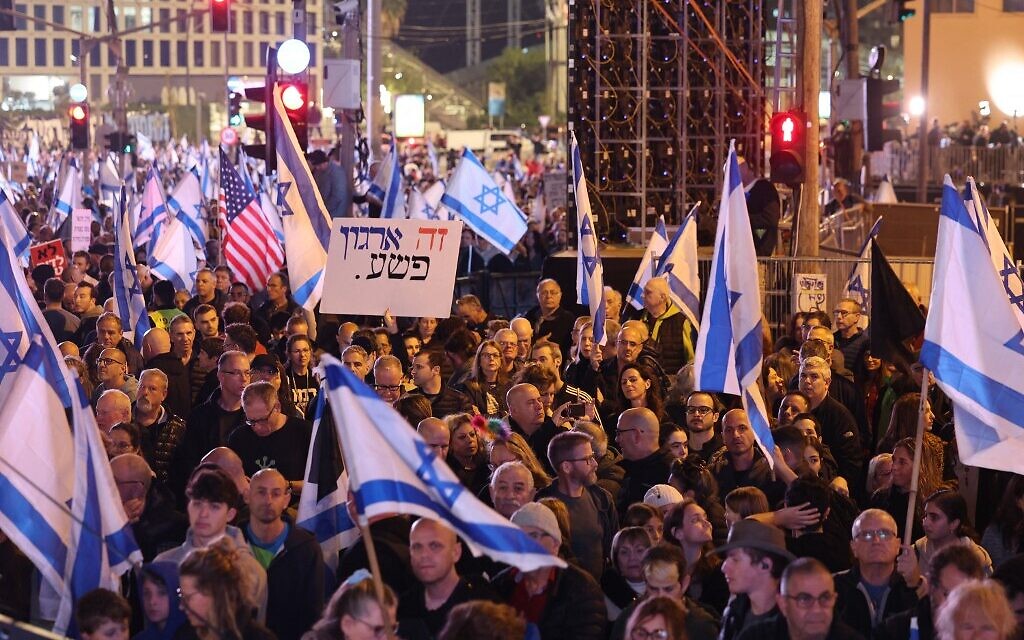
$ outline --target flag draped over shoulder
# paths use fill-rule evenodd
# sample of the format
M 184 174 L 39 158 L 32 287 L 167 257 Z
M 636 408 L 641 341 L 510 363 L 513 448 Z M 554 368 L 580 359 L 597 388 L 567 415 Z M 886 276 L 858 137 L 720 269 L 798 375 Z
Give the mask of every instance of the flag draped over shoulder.
M 379 165 L 377 173 L 368 191 L 382 202 L 381 218 L 406 218 L 405 201 L 402 185 L 403 178 L 401 166 L 399 162 L 397 141 L 392 137 L 390 149 L 384 159 Z
M 851 270 L 843 291 L 843 296 L 857 301 L 861 306 L 861 317 L 858 325 L 862 329 L 867 328 L 870 315 L 870 292 L 871 276 L 872 242 L 879 232 L 882 220 L 881 215 L 875 221 L 859 253 L 859 260 Z
M 626 303 L 639 310 L 643 308 L 642 298 L 643 288 L 651 277 L 655 268 L 655 260 L 659 258 L 664 254 L 668 244 L 668 239 L 664 216 L 662 215 L 658 219 L 654 230 L 648 241 L 648 245 L 642 257 L 636 273 L 626 295 Z
M 220 155 L 220 181 L 221 185 L 220 204 L 223 219 L 226 225 L 226 235 L 223 251 L 225 261 L 239 280 L 243 282 L 253 291 L 264 289 L 268 277 L 273 273 L 280 270 L 284 263 L 284 256 L 272 228 L 259 207 L 255 194 L 247 188 L 222 149 Z
M 324 355 L 320 367 L 346 462 L 350 486 L 355 498 L 358 515 L 363 518 L 396 513 L 417 515 L 437 520 L 453 529 L 474 555 L 485 554 L 493 559 L 527 571 L 547 566 L 566 567 L 562 560 L 548 553 L 518 527 L 485 505 L 464 487 L 447 464 L 394 409 L 332 356 Z
M 710 278 L 696 349 L 695 370 L 696 389 L 740 395 L 752 428 L 769 464 L 773 464 L 773 441 L 766 407 L 757 384 L 762 365 L 762 316 L 756 257 L 744 192 L 733 141 L 725 170 L 724 189 L 718 221 Z
M 525 234 L 527 229 L 527 218 L 514 202 L 510 202 L 474 154 L 467 147 L 442 197 L 441 202 L 486 240 L 505 254 L 510 254 L 514 247 Z
M 1007 285 L 992 263 L 985 237 L 947 175 L 940 213 L 933 283 L 921 359 L 954 404 L 954 420 L 959 454 L 965 464 L 1019 473 L 1024 455 L 1024 345 L 1024 333 L 1007 296 Z
M 339 552 L 354 543 L 360 535 L 359 529 L 349 514 L 347 502 L 349 484 L 338 444 L 336 427 L 330 410 L 327 406 L 326 392 L 321 392 L 317 397 L 313 429 L 304 477 L 304 487 L 300 497 L 296 524 L 314 534 L 319 542 L 326 562 L 332 569 L 336 570 Z
M 114 290 L 115 308 L 120 318 L 123 331 L 130 334 L 133 344 L 141 349 L 143 336 L 151 327 L 145 301 L 137 271 L 137 266 L 129 226 L 129 213 L 127 209 L 127 191 L 122 187 L 115 219 L 114 250 Z
M 577 205 L 577 237 L 578 241 L 577 262 L 577 302 L 588 307 L 593 326 L 593 338 L 596 345 L 606 345 L 607 339 L 605 332 L 605 316 L 603 270 L 589 196 L 577 141 L 573 131 L 571 139 L 571 150 L 575 197 Z
M 870 335 L 870 349 L 873 356 L 890 362 L 901 363 L 906 369 L 917 358 L 905 344 L 906 340 L 919 336 L 925 327 L 925 318 L 916 302 L 900 280 L 878 245 L 877 240 L 871 239 Z
M 700 284 L 697 260 L 697 231 L 696 214 L 699 202 L 691 210 L 664 251 L 654 268 L 654 275 L 666 277 L 672 300 L 696 328 L 700 326 L 700 305 L 699 300 Z
M 287 116 L 281 97 L 280 88 L 275 88 L 272 111 L 278 170 L 276 206 L 281 217 L 285 241 L 285 251 L 292 296 L 301 307 L 310 311 L 320 302 L 331 232 L 331 220 Z

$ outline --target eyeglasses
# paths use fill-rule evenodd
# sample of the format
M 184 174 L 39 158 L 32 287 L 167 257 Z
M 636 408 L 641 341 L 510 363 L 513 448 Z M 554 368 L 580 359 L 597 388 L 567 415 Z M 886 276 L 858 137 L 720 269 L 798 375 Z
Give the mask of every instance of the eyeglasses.
M 252 371 L 247 369 L 248 370 L 225 370 L 220 372 L 225 375 L 236 376 L 244 378 L 248 378 L 251 377 Z
M 664 629 L 659 629 L 651 631 L 648 631 L 640 627 L 635 627 L 630 635 L 631 640 L 668 640 L 669 636 L 669 632 Z
M 375 384 L 374 389 L 379 392 L 383 391 L 390 392 L 394 392 L 398 391 L 402 389 L 402 385 L 387 385 Z
M 633 432 L 637 432 L 641 431 L 640 429 L 636 428 L 632 429 L 621 429 L 617 430 L 616 435 L 616 437 L 621 436 L 621 435 Z
M 189 601 L 201 592 L 195 591 L 190 593 L 186 593 L 179 587 L 177 590 L 177 595 L 179 599 L 181 606 L 186 608 L 189 607 Z
M 713 411 L 713 407 L 693 406 L 686 406 L 686 413 L 701 416 L 707 415 Z
M 806 593 L 800 593 L 794 596 L 786 595 L 783 597 L 796 603 L 797 607 L 803 609 L 810 609 L 816 604 L 822 608 L 828 609 L 832 607 L 838 595 L 833 592 L 826 592 L 816 596 Z
M 636 348 L 641 346 L 641 343 L 632 341 L 622 340 L 616 340 L 617 345 L 625 346 L 631 348 Z
M 385 625 L 374 625 L 362 619 L 355 616 L 350 616 L 355 620 L 363 624 L 371 630 L 375 638 L 382 638 L 387 636 L 388 629 Z M 398 629 L 398 623 L 392 624 L 390 630 L 392 635 L 396 634 Z
M 566 461 L 571 462 L 576 462 L 597 463 L 597 457 L 594 453 L 590 455 L 582 458 L 566 459 Z
M 109 358 L 98 358 L 96 361 L 98 365 L 108 366 L 112 364 L 117 364 L 123 366 L 127 363 L 113 359 Z
M 872 542 L 876 540 L 883 542 L 896 538 L 897 533 L 890 530 L 881 529 L 877 530 L 860 531 L 855 537 L 857 539 L 866 542 Z
M 833 312 L 835 316 L 844 317 L 848 315 L 852 315 L 858 312 L 839 309 L 837 309 Z
M 249 427 L 253 427 L 259 424 L 265 423 L 269 422 L 274 415 L 278 411 L 280 404 L 275 404 L 275 405 L 265 417 L 256 419 L 246 419 L 245 422 Z

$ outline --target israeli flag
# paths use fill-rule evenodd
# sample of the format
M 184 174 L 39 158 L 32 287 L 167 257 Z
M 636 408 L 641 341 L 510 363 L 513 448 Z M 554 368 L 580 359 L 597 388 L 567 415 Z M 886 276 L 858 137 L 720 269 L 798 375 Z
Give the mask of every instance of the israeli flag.
M 132 340 L 136 347 L 141 348 L 144 335 L 151 327 L 138 275 L 136 260 L 131 239 L 129 224 L 129 214 L 125 205 L 119 203 L 118 212 L 115 218 L 114 253 L 114 291 L 115 307 L 125 331 L 130 333 Z M 123 186 L 118 202 L 127 204 L 126 190 Z
M 249 159 L 242 146 L 239 146 L 238 151 L 238 160 L 239 170 L 243 183 L 247 186 L 249 190 L 255 193 L 257 190 L 253 182 L 251 173 L 250 172 L 250 164 Z
M 519 528 L 485 505 L 464 487 L 447 464 L 394 409 L 331 355 L 323 355 L 319 368 L 345 457 L 350 487 L 355 497 L 358 516 L 364 522 L 375 516 L 398 513 L 416 515 L 438 520 L 454 530 L 476 557 L 482 554 L 525 571 L 551 566 L 566 567 L 565 562 L 548 553 Z
M 274 92 L 274 104 L 273 113 L 278 172 L 275 203 L 280 214 L 285 238 L 285 252 L 293 298 L 304 309 L 311 311 L 320 301 L 331 232 L 331 220 L 287 116 L 281 97 L 279 87 Z
M 932 290 L 920 360 L 934 375 L 941 388 L 953 400 L 957 443 L 964 464 L 1019 473 L 1024 452 L 1024 333 L 1008 297 L 1008 286 L 993 264 L 986 238 L 947 174 L 943 190 Z
M 593 338 L 596 345 L 606 345 L 603 269 L 590 201 L 577 141 L 574 130 L 571 135 L 571 149 L 575 198 L 577 205 L 577 236 L 578 240 L 577 263 L 577 304 L 588 306 L 593 328 Z
M 75 157 L 68 155 L 64 164 L 63 178 L 57 198 L 52 205 L 46 222 L 55 232 L 61 227 L 71 214 L 72 210 L 80 205 L 82 194 L 82 176 Z
M 445 186 L 444 182 L 439 180 L 422 192 L 416 187 L 411 188 L 408 203 L 408 214 L 410 219 L 437 220 L 443 219 L 448 220 L 449 216 L 447 211 L 441 211 L 440 202 L 444 192 Z
M 274 201 L 273 195 L 277 192 L 270 178 L 266 178 L 261 176 L 258 182 L 260 186 L 257 192 L 259 200 L 259 205 L 279 242 L 283 254 L 285 243 L 285 239 L 282 219 L 279 211 Z
M 147 246 L 147 256 L 152 255 L 163 231 L 164 226 L 168 223 L 168 212 L 166 204 L 160 175 L 155 166 L 151 166 L 147 176 L 141 198 L 137 222 L 134 231 L 134 241 L 136 247 Z
M 1014 260 L 1008 251 L 996 225 L 982 199 L 976 183 L 973 177 L 968 177 L 963 196 L 965 206 L 981 233 L 989 252 L 991 261 L 1002 282 L 1012 309 L 1022 328 L 1024 328 L 1024 284 Z
M 388 153 L 378 167 L 378 171 L 369 188 L 369 192 L 382 202 L 381 218 L 406 218 L 405 199 L 403 191 L 403 178 L 397 142 L 393 137 Z
M 697 260 L 697 231 L 696 214 L 700 203 L 698 202 L 691 210 L 669 243 L 654 269 L 654 276 L 664 276 L 669 286 L 671 299 L 689 320 L 693 326 L 699 328 L 700 324 L 700 311 L 699 300 L 700 284 Z
M 114 200 L 119 193 L 123 182 L 115 163 L 113 156 L 109 152 L 99 165 L 100 201 L 109 206 L 113 206 Z
M 142 555 L 135 540 L 122 504 L 98 426 L 83 388 L 76 382 L 78 401 L 73 405 L 74 445 L 74 485 L 71 506 L 71 536 L 65 568 L 65 587 L 54 629 L 62 633 L 70 629 L 76 603 L 85 593 L 101 587 L 116 592 L 120 591 L 120 576 L 134 566 L 141 566 Z
M 186 225 L 196 244 L 199 255 L 205 259 L 205 248 L 208 236 L 208 228 L 207 221 L 203 213 L 203 196 L 199 175 L 196 166 L 184 173 L 179 183 L 175 186 L 167 200 L 167 205 L 170 212 L 175 215 Z
M 0 222 L 4 227 L 12 243 L 12 249 L 22 268 L 28 268 L 30 255 L 31 237 L 20 216 L 15 210 L 6 190 L 0 189 Z
M 773 466 L 774 444 L 766 407 L 757 384 L 762 365 L 762 316 L 756 257 L 743 185 L 740 178 L 734 140 L 730 146 L 723 184 L 725 185 L 718 221 L 709 287 L 706 297 L 695 356 L 695 371 L 696 389 L 740 395 L 752 428 L 769 464 Z
M 466 148 L 442 198 L 441 202 L 458 216 L 478 234 L 508 256 L 527 231 L 527 217 L 516 205 L 503 195 L 501 188 L 494 181 L 472 151 Z
M 186 225 L 182 222 L 180 214 L 171 217 L 148 258 L 153 277 L 172 282 L 176 290 L 184 290 L 192 294 L 194 290 L 199 261 L 192 237 Z
M 642 296 L 644 287 L 653 274 L 657 264 L 657 260 L 666 253 L 668 238 L 664 216 L 658 218 L 654 231 L 650 237 L 647 247 L 642 257 L 636 273 L 626 295 L 626 303 L 639 310 L 643 308 Z
M 880 230 L 882 219 L 880 215 L 873 225 L 859 252 L 859 260 L 851 270 L 843 290 L 843 296 L 857 301 L 862 306 L 862 313 L 858 325 L 862 330 L 867 328 L 870 315 L 870 291 L 871 279 L 872 239 L 876 237 Z
M 437 154 L 433 142 L 432 138 L 428 138 L 426 144 L 428 160 L 434 176 L 436 178 L 441 178 Z
M 201 163 L 200 180 L 201 189 L 204 199 L 208 202 L 216 198 L 217 178 L 211 165 L 215 160 L 211 161 L 209 146 L 205 139 L 200 148 Z
M 337 433 L 331 413 L 327 408 L 326 393 L 320 392 L 317 397 L 312 435 L 306 465 L 303 490 L 299 500 L 296 525 L 315 534 L 321 547 L 326 563 L 336 572 L 339 552 L 354 543 L 360 536 L 359 529 L 348 512 L 347 501 L 349 486 L 348 476 L 343 464 L 337 438 Z

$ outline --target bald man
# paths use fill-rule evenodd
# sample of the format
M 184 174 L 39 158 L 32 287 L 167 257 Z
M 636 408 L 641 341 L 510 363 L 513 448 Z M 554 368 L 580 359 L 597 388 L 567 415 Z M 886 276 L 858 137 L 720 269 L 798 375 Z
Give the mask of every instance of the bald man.
M 456 565 L 462 554 L 462 546 L 454 532 L 449 528 L 434 520 L 422 518 L 413 523 L 409 537 L 410 565 L 418 583 L 400 597 L 397 617 L 399 624 L 398 636 L 404 638 L 436 638 L 444 625 L 449 613 L 456 605 L 472 600 L 496 601 L 496 595 L 485 580 L 459 577 Z
M 65 341 L 58 344 L 58 349 L 63 357 L 69 356 L 80 357 L 80 349 L 76 343 L 69 341 Z
M 644 285 L 643 296 L 644 309 L 640 320 L 647 326 L 650 337 L 647 343 L 659 353 L 662 366 L 667 371 L 673 373 L 693 360 L 697 338 L 697 331 L 693 324 L 672 299 L 669 285 L 665 277 L 653 277 Z
M 112 426 L 118 423 L 131 421 L 132 403 L 131 399 L 123 392 L 115 389 L 111 389 L 103 392 L 96 402 L 95 412 L 97 424 L 103 434 L 107 434 Z
M 154 473 L 143 457 L 133 454 L 121 454 L 110 460 L 111 469 L 119 494 L 135 538 L 146 562 L 152 561 L 159 552 L 180 545 L 185 537 L 188 526 L 187 516 L 174 510 L 172 501 L 165 493 L 152 485 Z
M 142 352 L 146 369 L 160 369 L 167 377 L 167 396 L 163 401 L 164 407 L 172 414 L 184 419 L 190 414 L 192 406 L 191 382 L 188 368 L 182 363 L 181 359 L 171 354 L 171 343 L 170 334 L 163 328 L 153 328 L 146 332 L 143 338 Z
M 324 579 L 325 566 L 321 547 L 312 533 L 295 525 L 285 514 L 291 497 L 288 481 L 275 469 L 263 469 L 253 475 L 248 490 L 244 495 L 250 514 L 249 521 L 240 526 L 254 556 L 267 572 L 268 592 L 266 625 L 281 640 L 297 640 L 316 622 L 323 607 L 325 598 Z
M 778 504 L 782 499 L 786 488 L 782 481 L 774 479 L 769 464 L 756 440 L 747 411 L 740 409 L 733 409 L 724 414 L 721 421 L 724 447 L 711 457 L 708 465 L 719 484 L 721 495 L 726 495 L 734 489 L 744 486 L 753 486 L 762 490 L 768 498 L 770 505 Z
M 213 464 L 225 471 L 235 484 L 238 491 L 242 496 L 245 496 L 250 486 L 250 479 L 245 475 L 243 461 L 233 450 L 227 447 L 216 447 L 210 451 L 201 459 L 200 463 L 208 463 Z
M 547 454 L 548 445 L 553 438 L 566 429 L 557 425 L 547 416 L 539 390 L 533 384 L 523 383 L 512 386 L 506 394 L 506 399 L 509 410 L 507 421 L 511 430 L 523 436 L 550 475 L 554 475 Z
M 431 449 L 436 452 L 438 458 L 442 460 L 446 460 L 449 452 L 451 436 L 450 430 L 445 422 L 439 418 L 434 417 L 430 417 L 422 420 L 418 423 L 416 428 L 417 432 Z
M 528 358 L 533 341 L 534 332 L 533 327 L 529 321 L 522 317 L 512 319 L 510 323 L 510 329 L 517 335 L 517 360 L 524 361 Z
M 623 458 L 619 465 L 625 470 L 625 477 L 618 498 L 619 513 L 625 513 L 629 505 L 635 502 L 642 502 L 647 491 L 656 484 L 664 483 L 668 477 L 673 458 L 672 453 L 659 447 L 659 437 L 660 427 L 657 417 L 649 408 L 630 408 L 620 414 L 615 438 L 620 447 Z

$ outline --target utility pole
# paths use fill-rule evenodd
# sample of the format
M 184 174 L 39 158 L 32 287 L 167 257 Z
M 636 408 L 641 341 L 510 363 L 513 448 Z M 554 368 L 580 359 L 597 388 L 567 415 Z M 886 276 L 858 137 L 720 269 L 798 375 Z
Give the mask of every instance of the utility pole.
M 345 179 L 342 197 L 343 203 L 343 211 L 350 215 L 352 205 L 354 164 L 354 158 L 358 133 L 356 123 L 357 111 L 352 109 L 340 109 L 335 112 L 341 118 L 341 128 L 340 162 Z M 359 29 L 359 23 L 358 2 L 352 10 L 344 15 L 341 31 L 343 42 L 342 58 L 358 61 L 360 56 L 358 33 Z
M 844 51 L 847 65 L 846 78 L 852 80 L 860 78 L 858 0 L 846 0 L 845 14 L 847 23 L 845 28 Z M 863 122 L 859 120 L 852 120 L 851 125 L 850 137 L 851 143 L 852 167 L 855 175 L 848 177 L 856 178 L 852 182 L 860 183 L 859 179 L 863 162 Z M 865 185 L 861 184 L 862 191 Z
M 922 33 L 920 94 L 923 100 L 923 106 L 920 118 L 918 141 L 919 150 L 918 167 L 917 202 L 922 203 L 927 203 L 927 192 L 930 170 L 929 164 L 928 127 L 930 44 L 930 0 L 925 0 L 921 3 Z
M 819 255 L 820 206 L 818 201 L 819 163 L 819 121 L 818 98 L 820 90 L 820 58 L 822 25 L 822 0 L 806 0 L 798 3 L 801 87 L 801 97 L 807 122 L 805 154 L 805 181 L 801 193 L 797 233 L 798 255 L 815 257 Z
M 379 156 L 381 122 L 383 118 L 383 110 L 380 103 L 381 55 L 381 0 L 367 0 L 367 99 L 368 103 L 365 108 L 367 138 L 371 161 Z

